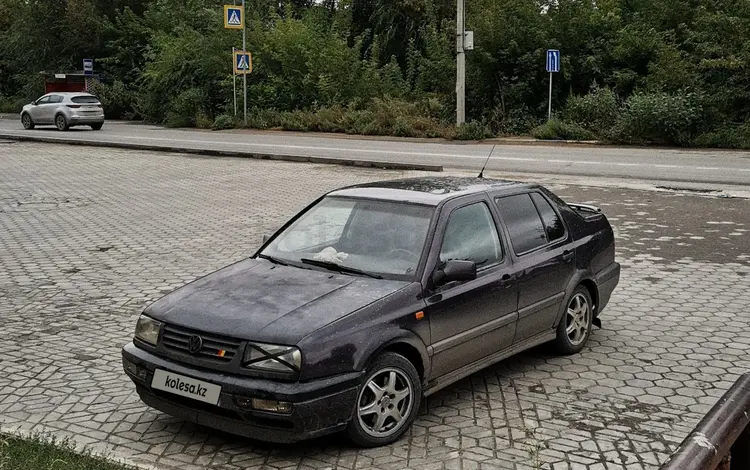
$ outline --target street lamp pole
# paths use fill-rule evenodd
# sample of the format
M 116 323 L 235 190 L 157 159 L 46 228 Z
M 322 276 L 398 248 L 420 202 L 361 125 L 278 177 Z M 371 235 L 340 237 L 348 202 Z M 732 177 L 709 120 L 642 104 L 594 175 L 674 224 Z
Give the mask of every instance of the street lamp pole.
M 243 92 L 244 96 L 243 100 L 244 116 L 244 124 L 247 125 L 247 73 L 243 73 Z M 243 40 L 242 53 L 246 55 L 246 24 L 243 24 Z M 242 9 L 243 17 L 247 16 L 246 15 L 245 0 L 242 0 Z

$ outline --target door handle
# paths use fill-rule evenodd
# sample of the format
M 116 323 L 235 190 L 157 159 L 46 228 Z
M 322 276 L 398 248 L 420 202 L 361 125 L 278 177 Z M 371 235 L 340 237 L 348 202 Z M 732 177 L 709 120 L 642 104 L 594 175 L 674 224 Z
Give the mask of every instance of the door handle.
M 574 255 L 574 251 L 570 250 L 565 250 L 562 255 L 562 260 L 565 262 L 569 262 L 573 259 Z
M 509 274 L 504 274 L 500 279 L 500 286 L 504 288 L 506 288 L 511 287 L 513 278 L 514 277 Z

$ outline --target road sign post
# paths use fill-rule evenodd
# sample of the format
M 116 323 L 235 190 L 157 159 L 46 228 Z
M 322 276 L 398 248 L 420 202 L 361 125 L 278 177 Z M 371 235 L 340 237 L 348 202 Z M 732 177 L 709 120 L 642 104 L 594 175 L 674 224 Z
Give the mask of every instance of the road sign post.
M 549 74 L 549 90 L 548 113 L 548 120 L 551 120 L 552 108 L 552 87 L 553 73 L 559 73 L 560 69 L 560 50 L 547 50 L 546 70 Z
M 236 74 L 235 67 L 233 67 L 233 96 L 234 112 L 234 116 L 236 120 L 237 114 L 237 95 L 236 78 Z M 232 46 L 232 55 L 234 61 L 235 52 L 237 50 L 233 47 Z
M 240 56 L 233 48 L 234 70 L 235 75 L 239 73 L 243 75 L 243 93 L 244 123 L 247 124 L 247 74 L 252 71 L 252 67 L 250 55 L 246 53 L 245 0 L 242 0 L 241 6 L 233 5 L 224 5 L 224 27 L 228 29 L 242 29 L 243 39 L 242 50 Z M 239 63 L 238 60 L 244 60 L 244 63 Z

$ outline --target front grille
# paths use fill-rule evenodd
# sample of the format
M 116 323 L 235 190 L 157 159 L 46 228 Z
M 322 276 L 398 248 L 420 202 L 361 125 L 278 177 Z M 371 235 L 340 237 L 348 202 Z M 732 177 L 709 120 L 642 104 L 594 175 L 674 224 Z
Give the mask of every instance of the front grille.
M 202 359 L 207 359 L 222 363 L 230 363 L 240 350 L 241 340 L 231 338 L 172 325 L 165 325 L 162 337 L 162 343 L 165 349 L 196 357 Z M 191 353 L 189 349 L 189 341 L 192 336 L 199 336 L 202 340 L 202 347 L 197 353 Z

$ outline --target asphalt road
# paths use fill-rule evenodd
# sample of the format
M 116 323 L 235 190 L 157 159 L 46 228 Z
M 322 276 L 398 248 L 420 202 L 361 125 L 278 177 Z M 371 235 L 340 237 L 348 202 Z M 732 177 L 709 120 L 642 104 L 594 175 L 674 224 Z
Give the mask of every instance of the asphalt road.
M 288 155 L 322 157 L 346 160 L 359 160 L 442 165 L 446 168 L 479 170 L 491 152 L 488 170 L 551 175 L 573 175 L 719 184 L 750 185 L 750 152 L 709 150 L 705 151 L 650 148 L 621 148 L 587 145 L 536 145 L 503 143 L 495 147 L 490 143 L 454 143 L 426 141 L 370 139 L 358 137 L 278 132 L 178 130 L 146 125 L 118 122 L 108 122 L 102 131 L 96 132 L 86 128 L 76 128 L 64 134 L 49 127 L 25 132 L 17 119 L 1 119 L 0 124 L 0 138 L 12 136 L 33 136 L 70 141 L 93 141 L 98 142 L 140 144 L 198 150 L 240 151 L 274 155 Z

